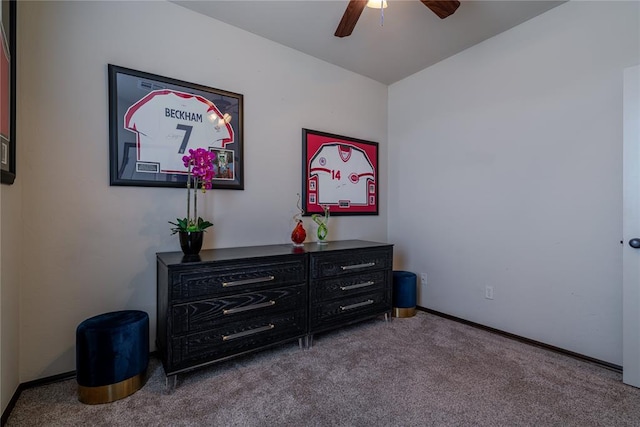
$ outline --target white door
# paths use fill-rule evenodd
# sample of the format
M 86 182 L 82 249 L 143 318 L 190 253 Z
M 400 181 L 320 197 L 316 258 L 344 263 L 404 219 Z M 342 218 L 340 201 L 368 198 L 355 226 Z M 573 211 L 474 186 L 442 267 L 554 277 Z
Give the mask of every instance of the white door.
M 623 382 L 636 387 L 640 387 L 640 66 L 624 69 L 624 135 L 623 158 L 623 271 Z

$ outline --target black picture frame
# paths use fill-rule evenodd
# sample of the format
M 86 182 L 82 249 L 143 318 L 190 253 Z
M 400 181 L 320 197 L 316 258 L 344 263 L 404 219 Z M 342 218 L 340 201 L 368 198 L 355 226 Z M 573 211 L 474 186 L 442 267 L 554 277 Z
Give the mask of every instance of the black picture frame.
M 186 188 L 187 171 L 182 162 L 182 157 L 187 154 L 189 149 L 203 148 L 216 152 L 214 189 L 244 190 L 243 105 L 243 95 L 227 91 L 109 64 L 108 69 L 109 95 L 110 186 L 174 187 Z
M 379 201 L 378 184 L 379 180 L 378 161 L 378 143 L 370 141 L 302 128 L 303 187 L 302 192 L 302 203 L 303 215 L 324 214 L 324 206 L 328 206 L 330 216 L 349 215 L 379 215 Z
M 0 157 L 0 183 L 10 185 L 14 183 L 16 176 L 16 24 L 17 4 L 16 0 L 1 0 L 1 7 L 2 17 L 0 27 L 0 45 L 2 51 L 0 55 Z

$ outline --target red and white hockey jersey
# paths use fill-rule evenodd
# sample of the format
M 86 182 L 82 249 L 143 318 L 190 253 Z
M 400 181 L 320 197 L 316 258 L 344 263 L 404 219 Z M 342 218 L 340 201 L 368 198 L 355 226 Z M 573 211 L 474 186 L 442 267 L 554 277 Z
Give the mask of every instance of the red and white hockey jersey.
M 357 147 L 336 142 L 323 145 L 311 159 L 310 166 L 310 175 L 318 177 L 318 204 L 325 204 L 346 203 L 350 205 L 367 205 L 369 201 L 369 195 L 368 184 L 375 181 L 374 169 L 365 152 Z

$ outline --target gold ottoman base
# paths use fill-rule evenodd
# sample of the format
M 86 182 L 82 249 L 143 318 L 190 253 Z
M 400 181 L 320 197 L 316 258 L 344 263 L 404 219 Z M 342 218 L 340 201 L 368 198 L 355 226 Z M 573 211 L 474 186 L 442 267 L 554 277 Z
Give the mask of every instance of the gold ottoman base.
M 407 308 L 398 308 L 394 307 L 393 310 L 393 317 L 402 318 L 411 317 L 415 316 L 416 312 L 416 308 L 415 307 Z
M 136 392 L 143 386 L 145 374 L 143 373 L 117 383 L 103 386 L 90 387 L 78 385 L 78 400 L 83 403 L 88 404 L 100 404 L 112 402 L 128 396 Z

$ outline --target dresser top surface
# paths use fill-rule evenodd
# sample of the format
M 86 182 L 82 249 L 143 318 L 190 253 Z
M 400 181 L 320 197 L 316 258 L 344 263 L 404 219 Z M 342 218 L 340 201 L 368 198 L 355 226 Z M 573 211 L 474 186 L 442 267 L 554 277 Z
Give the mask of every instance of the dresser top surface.
M 272 256 L 297 255 L 302 256 L 307 253 L 318 253 L 344 250 L 373 248 L 378 247 L 389 247 L 393 244 L 387 243 L 359 240 L 343 240 L 341 241 L 330 241 L 325 244 L 319 244 L 315 242 L 306 243 L 301 247 L 295 247 L 291 244 L 268 245 L 212 249 L 202 250 L 199 255 L 186 257 L 182 252 L 161 252 L 156 254 L 158 261 L 166 265 L 189 265 L 197 263 L 202 263 L 224 261 L 239 259 L 256 258 Z

